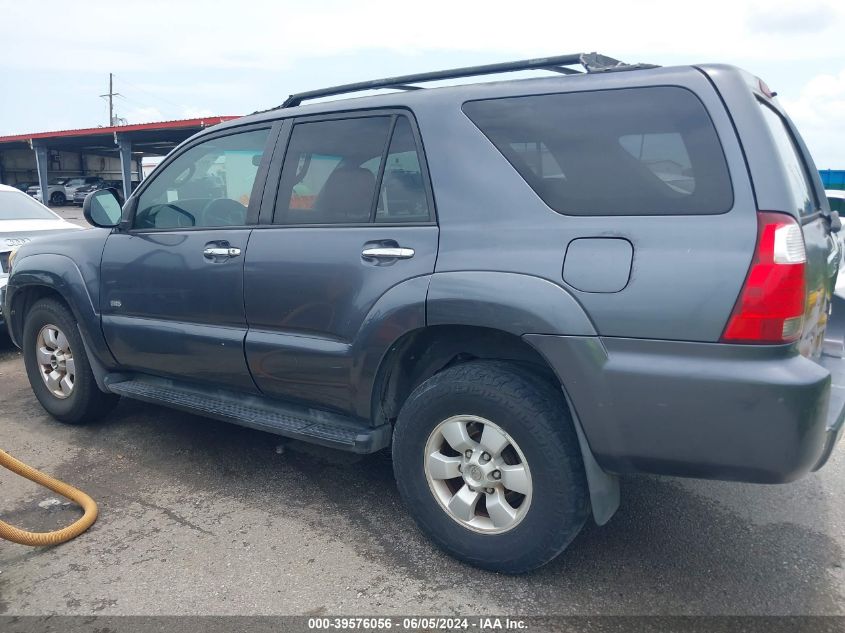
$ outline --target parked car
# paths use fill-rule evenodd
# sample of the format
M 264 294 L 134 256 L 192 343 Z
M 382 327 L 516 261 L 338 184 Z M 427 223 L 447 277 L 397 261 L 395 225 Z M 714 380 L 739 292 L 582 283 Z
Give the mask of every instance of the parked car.
M 92 192 L 102 189 L 109 189 L 117 198 L 121 205 L 124 203 L 123 180 L 104 180 L 100 182 L 82 186 L 76 189 L 73 199 L 74 205 L 82 206 L 87 195 Z M 131 189 L 133 190 L 139 185 L 138 181 L 131 181 Z
M 29 187 L 36 186 L 39 184 L 33 181 L 23 181 L 17 183 L 11 186 L 25 193 Z
M 49 183 L 48 188 L 48 199 L 49 203 L 58 206 L 64 205 L 67 199 L 64 186 L 68 178 L 58 178 Z M 36 184 L 27 188 L 26 193 L 40 202 L 43 202 L 42 198 L 40 185 Z
M 15 187 L 0 185 L 0 293 L 5 287 L 8 279 L 10 255 L 14 249 L 35 239 L 77 230 L 81 228 L 64 220 L 44 206 Z M 0 303 L 0 332 L 5 333 L 3 307 Z
M 586 73 L 406 91 L 428 80 L 491 74 L 499 65 L 404 77 L 293 95 L 280 107 L 206 129 L 174 150 L 121 208 L 109 190 L 86 197 L 84 214 L 98 228 L 19 249 L 4 298 L 13 340 L 21 347 L 33 392 L 46 410 L 60 421 L 76 425 L 106 414 L 123 395 L 318 444 L 366 454 L 390 448 L 399 492 L 420 528 L 442 549 L 471 564 L 511 574 L 536 568 L 564 551 L 591 514 L 599 525 L 609 521 L 619 503 L 619 476 L 642 473 L 764 483 L 789 482 L 825 465 L 842 430 L 845 402 L 841 341 L 826 341 L 826 326 L 840 323 L 845 313 L 831 296 L 838 255 L 829 236 L 841 229 L 798 131 L 762 80 L 731 66 L 634 67 L 592 53 L 506 64 L 507 70 L 583 65 Z M 391 85 L 404 90 L 390 94 L 301 105 L 308 99 Z
M 825 195 L 831 210 L 836 212 L 841 215 L 845 215 L 845 190 L 825 190 Z M 840 259 L 840 272 L 836 284 L 836 292 L 845 297 L 845 274 L 841 273 L 845 265 L 845 256 Z M 842 253 L 845 253 L 845 235 L 841 231 L 837 236 L 840 249 Z
M 838 212 L 841 215 L 845 214 L 845 190 L 825 190 L 825 195 L 831 210 Z
M 85 177 L 77 177 L 68 179 L 64 184 L 64 187 L 66 200 L 73 201 L 76 190 L 81 187 L 89 185 L 99 184 L 103 182 L 102 178 L 98 176 L 89 176 Z

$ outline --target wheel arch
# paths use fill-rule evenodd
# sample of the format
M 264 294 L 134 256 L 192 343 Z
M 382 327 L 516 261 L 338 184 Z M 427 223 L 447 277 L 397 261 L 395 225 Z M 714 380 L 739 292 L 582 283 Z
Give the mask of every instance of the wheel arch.
M 547 381 L 562 389 L 570 417 L 577 435 L 589 489 L 592 515 L 597 524 L 604 525 L 613 515 L 621 502 L 618 478 L 603 471 L 596 461 L 582 428 L 580 420 L 566 390 L 545 358 L 521 337 L 506 331 L 478 326 L 456 325 L 436 325 L 417 329 L 403 335 L 391 346 L 380 365 L 373 388 L 371 409 L 374 423 L 381 424 L 394 421 L 403 404 L 415 388 L 430 377 L 449 367 L 474 360 L 502 360 L 517 364 L 535 374 L 538 379 Z
M 371 410 L 374 423 L 381 424 L 395 419 L 402 405 L 413 390 L 425 380 L 446 368 L 459 363 L 478 359 L 511 361 L 532 367 L 550 379 L 555 375 L 543 357 L 519 337 L 509 332 L 481 326 L 457 325 L 434 325 L 416 329 L 406 333 L 393 343 L 381 361 L 372 390 Z
M 54 297 L 68 307 L 77 323 L 96 376 L 96 366 L 115 367 L 116 363 L 107 346 L 100 327 L 100 316 L 79 268 L 73 260 L 66 256 L 54 254 L 35 254 L 16 261 L 14 269 L 7 286 L 8 328 L 13 341 L 19 348 L 22 343 L 23 326 L 28 310 L 39 300 L 46 297 Z

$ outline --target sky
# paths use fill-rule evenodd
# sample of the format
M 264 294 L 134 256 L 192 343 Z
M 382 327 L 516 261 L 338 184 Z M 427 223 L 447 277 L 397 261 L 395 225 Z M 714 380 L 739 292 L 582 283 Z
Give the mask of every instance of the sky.
M 762 1 L 602 0 L 595 2 L 544 2 L 432 0 L 416 3 L 393 0 L 221 1 L 156 0 L 71 2 L 0 0 L 0 135 L 106 125 L 108 73 L 115 73 L 115 114 L 130 123 L 216 115 L 246 114 L 280 104 L 289 93 L 343 83 L 438 69 L 560 54 L 595 51 L 626 61 L 670 65 L 716 62 L 738 65 L 763 78 L 777 93 L 804 137 L 819 168 L 845 169 L 845 0 Z

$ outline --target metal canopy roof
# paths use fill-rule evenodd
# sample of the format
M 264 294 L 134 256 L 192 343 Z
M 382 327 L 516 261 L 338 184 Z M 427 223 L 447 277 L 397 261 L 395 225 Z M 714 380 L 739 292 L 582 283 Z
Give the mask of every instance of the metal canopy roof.
M 238 118 L 237 116 L 217 116 L 198 118 L 116 126 L 76 129 L 0 136 L 0 150 L 29 148 L 33 144 L 43 145 L 51 149 L 73 151 L 98 154 L 117 154 L 118 148 L 115 142 L 115 134 L 124 135 L 131 140 L 134 151 L 149 154 L 166 154 L 176 145 L 201 130 L 220 123 Z

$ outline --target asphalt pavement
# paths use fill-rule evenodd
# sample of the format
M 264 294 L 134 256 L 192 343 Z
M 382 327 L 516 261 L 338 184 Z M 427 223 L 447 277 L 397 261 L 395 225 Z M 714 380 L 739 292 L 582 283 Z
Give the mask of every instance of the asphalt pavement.
M 79 427 L 61 425 L 45 415 L 30 391 L 20 354 L 7 343 L 0 343 L 0 448 L 89 492 L 100 503 L 101 517 L 89 532 L 66 545 L 38 550 L 0 541 L 0 614 L 399 614 L 502 613 L 518 615 L 717 614 L 845 614 L 845 505 L 842 501 L 845 461 L 841 445 L 825 470 L 789 485 L 763 486 L 635 476 L 622 481 L 622 507 L 609 524 L 600 528 L 589 524 L 565 553 L 542 570 L 511 578 L 471 568 L 449 558 L 422 537 L 401 506 L 386 454 L 360 459 L 326 450 L 319 451 L 266 434 L 138 402 L 124 401 L 106 421 Z M 0 519 L 28 529 L 51 530 L 78 517 L 76 508 L 51 501 L 56 495 L 0 470 Z
M 202 614 L 466 614 L 561 615 L 686 614 L 845 615 L 845 446 L 840 445 L 825 469 L 790 485 L 766 486 L 648 477 L 624 478 L 621 509 L 606 527 L 589 524 L 566 552 L 545 568 L 523 576 L 508 577 L 474 569 L 447 557 L 420 535 L 400 504 L 388 456 L 381 454 L 360 459 L 283 440 L 275 436 L 137 402 L 123 401 L 107 420 L 86 426 L 65 426 L 46 416 L 30 391 L 19 352 L 0 337 L 0 449 L 89 492 L 100 504 L 100 517 L 89 533 L 56 548 L 34 549 L 0 541 L 0 615 L 81 614 L 121 615 Z M 0 469 L 0 519 L 33 531 L 54 529 L 80 516 L 76 508 L 56 502 L 55 495 Z M 69 220 L 84 224 L 80 208 L 58 209 Z
M 82 207 L 75 205 L 53 206 L 51 205 L 50 209 L 66 220 L 83 227 L 88 227 L 90 226 L 84 218 Z

